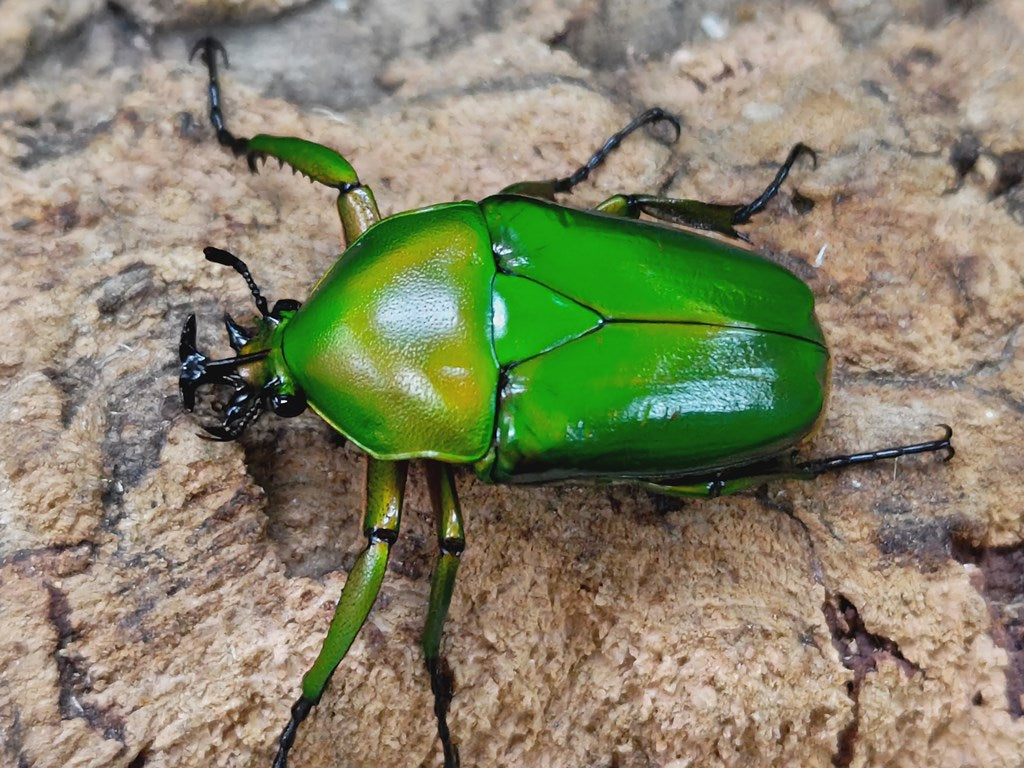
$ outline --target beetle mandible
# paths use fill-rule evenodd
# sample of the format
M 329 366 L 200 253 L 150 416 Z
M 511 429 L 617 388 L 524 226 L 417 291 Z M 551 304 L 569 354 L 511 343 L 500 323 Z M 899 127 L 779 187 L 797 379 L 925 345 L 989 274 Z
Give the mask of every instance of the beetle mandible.
M 399 525 L 408 460 L 426 459 L 439 546 L 422 641 L 446 768 L 459 765 L 446 720 L 452 685 L 440 655 L 442 631 L 466 540 L 451 467 L 466 463 L 487 483 L 522 483 L 585 479 L 637 482 L 659 493 L 702 498 L 731 493 L 777 478 L 812 478 L 826 471 L 917 453 L 954 450 L 948 425 L 939 439 L 848 455 L 800 461 L 796 454 L 822 416 L 828 385 L 829 356 L 808 287 L 789 271 L 748 251 L 692 232 L 639 221 L 642 215 L 731 237 L 774 197 L 799 156 L 815 154 L 803 144 L 795 145 L 769 185 L 750 204 L 728 205 L 636 194 L 616 194 L 589 212 L 566 208 L 553 201 L 583 181 L 630 134 L 647 123 L 668 122 L 678 138 L 681 123 L 664 109 L 648 109 L 607 140 L 579 170 L 564 178 L 516 183 L 479 202 L 452 202 L 380 218 L 373 194 L 342 155 L 324 146 L 293 137 L 238 137 L 225 128 L 216 57 L 228 58 L 220 42 L 206 37 L 194 47 L 208 70 L 210 119 L 221 144 L 246 157 L 250 168 L 270 156 L 338 192 L 337 204 L 347 248 L 304 303 L 281 299 L 270 308 L 242 260 L 219 248 L 205 248 L 206 259 L 232 267 L 246 280 L 260 316 L 253 332 L 225 318 L 234 358 L 213 360 L 197 351 L 195 316 L 186 319 L 180 342 L 180 389 L 185 408 L 192 411 L 200 385 L 225 385 L 233 389 L 220 424 L 204 427 L 217 440 L 234 440 L 266 410 L 291 418 L 309 407 L 368 454 L 364 533 L 368 542 L 349 573 L 321 652 L 305 676 L 273 764 L 284 768 L 299 726 L 319 700 L 375 602 Z M 580 375 L 590 379 L 587 392 L 580 392 Z

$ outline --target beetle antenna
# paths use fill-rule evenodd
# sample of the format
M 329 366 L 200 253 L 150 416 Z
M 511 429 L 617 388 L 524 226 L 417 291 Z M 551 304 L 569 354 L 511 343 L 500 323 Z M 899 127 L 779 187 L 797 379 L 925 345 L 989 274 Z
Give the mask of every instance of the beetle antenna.
M 248 268 L 240 258 L 231 253 L 219 248 L 209 246 L 203 249 L 206 259 L 212 262 L 231 267 L 245 279 L 259 311 L 262 317 L 267 318 L 269 314 L 267 301 L 262 295 Z

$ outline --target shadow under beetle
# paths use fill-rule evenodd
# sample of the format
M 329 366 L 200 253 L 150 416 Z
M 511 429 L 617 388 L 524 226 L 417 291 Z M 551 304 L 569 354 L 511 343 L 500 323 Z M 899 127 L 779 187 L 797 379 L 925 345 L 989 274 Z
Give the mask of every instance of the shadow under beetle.
M 223 119 L 216 57 L 227 55 L 219 42 L 207 37 L 194 46 L 209 73 L 210 118 L 219 140 L 256 170 L 258 160 L 272 157 L 339 193 L 337 204 L 347 248 L 304 303 L 282 299 L 269 308 L 243 261 L 219 248 L 205 248 L 206 259 L 234 268 L 246 280 L 260 314 L 253 332 L 225 318 L 234 358 L 213 361 L 197 351 L 195 316 L 188 317 L 180 341 L 180 389 L 185 408 L 192 411 L 200 385 L 226 385 L 233 390 L 220 424 L 204 427 L 215 439 L 234 440 L 266 410 L 294 417 L 309 407 L 368 454 L 364 533 L 368 541 L 349 574 L 322 649 L 307 674 L 279 743 L 274 768 L 284 768 L 299 725 L 318 702 L 378 595 L 391 545 L 397 539 L 408 459 L 424 459 L 440 544 L 422 640 L 446 768 L 460 762 L 445 719 L 453 690 L 439 647 L 465 538 L 451 465 L 468 463 L 483 481 L 510 483 L 584 479 L 635 481 L 659 493 L 708 498 L 748 488 L 773 478 L 809 478 L 848 466 L 923 452 L 954 452 L 948 425 L 939 439 L 863 453 L 800 461 L 796 452 L 822 416 L 828 385 L 829 356 L 808 287 L 787 270 L 755 254 L 691 232 L 638 221 L 640 214 L 745 240 L 734 228 L 746 223 L 772 200 L 798 157 L 815 153 L 797 143 L 764 192 L 747 205 L 725 205 L 645 195 L 614 195 L 589 212 L 562 207 L 553 198 L 582 182 L 630 133 L 649 123 L 668 122 L 679 137 L 679 120 L 659 108 L 646 111 L 613 136 L 579 169 L 565 178 L 517 183 L 479 202 L 445 203 L 380 219 L 373 195 L 344 157 L 327 147 L 297 138 L 258 135 L 246 140 L 229 132 Z

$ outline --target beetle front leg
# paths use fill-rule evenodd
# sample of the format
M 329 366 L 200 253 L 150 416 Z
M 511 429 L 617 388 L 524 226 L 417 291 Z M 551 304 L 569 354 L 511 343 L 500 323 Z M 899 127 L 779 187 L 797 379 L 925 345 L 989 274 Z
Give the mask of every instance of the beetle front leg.
M 662 220 L 693 228 L 711 231 L 742 240 L 749 239 L 734 228 L 747 223 L 775 197 L 795 162 L 803 155 L 808 155 L 816 162 L 816 153 L 803 143 L 794 145 L 772 181 L 759 196 L 749 203 L 740 205 L 718 204 L 689 199 L 681 199 L 644 195 L 616 194 L 597 205 L 596 210 L 609 214 L 637 219 L 643 213 Z
M 291 709 L 291 718 L 280 736 L 278 751 L 273 764 L 273 768 L 286 768 L 288 753 L 294 742 L 298 727 L 321 698 L 333 672 L 345 656 L 377 597 L 385 571 L 391 545 L 397 540 L 408 463 L 404 461 L 381 461 L 368 456 L 367 463 L 366 506 L 362 530 L 369 541 L 349 573 L 320 653 L 302 680 L 302 693 Z
M 350 243 L 380 218 L 372 190 L 361 184 L 352 165 L 338 152 L 322 145 L 302 139 L 261 134 L 248 138 L 237 137 L 227 129 L 221 108 L 221 97 L 216 58 L 219 53 L 228 64 L 226 50 L 216 38 L 208 37 L 198 41 L 190 53 L 190 60 L 198 53 L 208 72 L 209 84 L 210 121 L 216 131 L 219 143 L 231 149 L 236 156 L 245 155 L 251 172 L 257 172 L 257 161 L 271 157 L 287 164 L 313 181 L 338 190 L 337 206 L 346 243 Z
M 427 476 L 432 504 L 437 522 L 439 556 L 431 578 L 431 589 L 427 619 L 422 639 L 422 644 L 435 702 L 434 709 L 438 725 L 438 734 L 443 748 L 445 768 L 457 768 L 459 764 L 458 750 L 452 742 L 447 722 L 447 709 L 452 697 L 451 674 L 440 654 L 443 627 L 453 593 L 460 557 L 466 545 L 462 519 L 450 465 L 431 461 L 427 465 Z

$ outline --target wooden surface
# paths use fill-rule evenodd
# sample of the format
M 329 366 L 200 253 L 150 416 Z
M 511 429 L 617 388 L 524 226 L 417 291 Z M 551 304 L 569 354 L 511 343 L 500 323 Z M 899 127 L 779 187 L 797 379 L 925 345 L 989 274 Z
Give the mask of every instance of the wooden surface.
M 463 472 L 458 479 L 469 539 L 444 645 L 458 684 L 450 720 L 466 766 L 1021 766 L 1024 752 L 1024 530 L 1023 193 L 1024 3 L 695 3 L 675 12 L 673 3 L 465 3 L 315 4 L 268 20 L 275 3 L 229 4 L 246 26 L 215 26 L 233 57 L 224 79 L 228 123 L 243 135 L 261 130 L 313 138 L 344 150 L 387 214 L 444 200 L 480 198 L 511 181 L 566 173 L 641 108 L 657 104 L 684 116 L 683 137 L 670 146 L 657 131 L 633 138 L 570 202 L 586 207 L 619 190 L 742 202 L 759 192 L 795 140 L 819 150 L 818 169 L 800 163 L 777 200 L 746 232 L 811 284 L 834 355 L 833 397 L 812 453 L 826 454 L 933 437 L 938 422 L 953 424 L 958 455 L 951 463 L 910 459 L 806 483 L 778 482 L 751 494 L 705 502 L 670 502 L 629 487 L 489 488 Z M 0 4 L 0 28 L 28 30 L 5 50 L 6 86 L 0 93 L 0 392 L 0 766 L 265 766 L 359 547 L 363 459 L 314 417 L 263 420 L 240 444 L 204 442 L 176 399 L 176 344 L 186 314 L 198 313 L 202 348 L 224 351 L 221 312 L 245 318 L 252 307 L 238 276 L 202 261 L 203 245 L 226 247 L 246 259 L 268 296 L 302 298 L 340 248 L 332 195 L 270 168 L 253 177 L 214 142 L 206 121 L 204 72 L 187 63 L 187 47 L 228 4 L 148 2 L 92 9 L 64 30 L 29 4 Z M 377 607 L 299 739 L 292 766 L 439 766 L 427 679 L 418 648 L 434 551 L 429 499 L 419 470 L 411 476 L 404 524 Z

